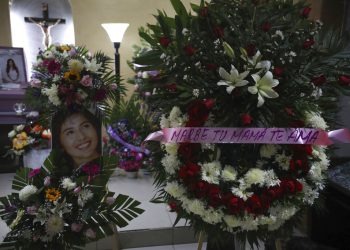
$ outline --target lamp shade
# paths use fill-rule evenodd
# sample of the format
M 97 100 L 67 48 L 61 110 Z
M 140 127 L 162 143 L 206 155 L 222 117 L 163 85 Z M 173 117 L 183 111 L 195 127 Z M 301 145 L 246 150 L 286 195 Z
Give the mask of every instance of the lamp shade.
M 109 38 L 110 38 L 111 42 L 116 43 L 116 42 L 120 43 L 122 40 L 125 32 L 129 25 L 128 23 L 103 23 L 105 24 L 101 24 L 108 34 Z

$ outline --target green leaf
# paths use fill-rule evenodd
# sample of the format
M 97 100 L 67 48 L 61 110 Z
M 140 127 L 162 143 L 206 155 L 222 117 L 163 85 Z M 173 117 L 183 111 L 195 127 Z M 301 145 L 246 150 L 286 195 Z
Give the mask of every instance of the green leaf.
M 173 7 L 174 7 L 175 11 L 178 15 L 181 20 L 182 23 L 185 27 L 188 22 L 189 16 L 186 9 L 180 0 L 170 0 Z
M 139 36 L 147 42 L 152 46 L 156 46 L 157 45 L 157 41 L 154 40 L 151 36 L 144 32 L 140 31 L 139 32 Z

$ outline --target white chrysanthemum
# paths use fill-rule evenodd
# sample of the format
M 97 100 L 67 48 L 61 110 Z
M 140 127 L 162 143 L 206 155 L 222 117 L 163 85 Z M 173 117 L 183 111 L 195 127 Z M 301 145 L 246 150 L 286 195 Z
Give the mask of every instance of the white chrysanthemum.
M 60 75 L 55 74 L 53 78 L 52 77 L 52 82 L 57 83 L 59 81 L 61 81 L 61 79 Z
M 63 231 L 64 226 L 64 222 L 62 218 L 60 216 L 56 215 L 52 215 L 48 220 L 46 226 L 46 230 L 48 234 L 52 236 L 57 234 Z
M 280 180 L 279 179 L 275 173 L 273 169 L 265 171 L 265 185 L 268 187 L 278 186 L 280 184 Z
M 172 196 L 176 198 L 178 198 L 185 194 L 186 190 L 176 182 L 169 182 L 171 183 L 167 183 L 166 187 L 163 189 Z
M 303 200 L 303 202 L 309 205 L 313 205 L 314 201 L 319 197 L 319 193 L 318 190 L 314 189 L 313 189 L 304 181 L 300 181 L 303 185 L 303 191 L 302 191 L 304 195 Z
M 219 161 L 213 161 L 215 162 L 206 163 L 202 164 L 201 167 L 202 176 L 202 180 L 209 182 L 207 183 L 219 184 L 219 179 L 221 171 L 221 165 Z
M 22 189 L 20 190 L 19 194 L 19 198 L 21 201 L 25 201 L 28 200 L 29 197 L 35 194 L 38 190 L 36 186 L 32 185 L 28 185 L 26 186 Z
M 13 130 L 8 133 L 8 137 L 11 138 L 15 136 L 17 134 L 15 130 Z
M 48 50 L 44 52 L 43 55 L 44 58 L 49 58 L 47 59 L 51 58 L 54 58 L 54 56 L 52 52 Z
M 26 125 L 21 124 L 23 125 L 20 125 L 16 126 L 15 130 L 19 132 L 23 130 L 25 126 Z
M 254 216 L 248 215 L 250 216 L 245 216 L 243 220 L 241 222 L 241 227 L 243 231 L 247 231 L 256 230 L 258 229 L 258 222 L 257 218 L 252 217 Z
M 254 184 L 261 186 L 263 186 L 265 178 L 265 171 L 262 170 L 257 168 L 252 168 L 245 174 L 244 178 L 245 182 L 248 187 Z
M 78 205 L 81 207 L 85 206 L 86 202 L 92 198 L 93 197 L 93 193 L 89 190 L 87 189 L 83 189 L 80 193 L 79 191 L 78 198 Z
M 189 205 L 188 206 L 189 211 L 197 215 L 202 216 L 204 215 L 206 211 L 205 208 L 204 203 L 201 201 L 197 199 L 193 199 L 195 200 L 191 200 Z
M 226 165 L 221 174 L 221 178 L 225 181 L 235 181 L 237 177 L 237 172 L 232 166 L 228 165 Z
M 317 128 L 324 130 L 325 130 L 329 127 L 328 126 L 325 121 L 321 116 L 319 113 L 313 112 L 310 112 L 306 113 L 306 125 L 308 125 L 312 127 Z
M 265 158 L 269 158 L 268 159 L 275 155 L 277 153 L 278 147 L 275 145 L 269 144 L 265 144 L 267 145 L 262 145 L 260 148 L 260 156 Z
M 53 104 L 53 105 L 58 106 L 62 103 L 61 102 L 59 99 L 58 94 L 58 86 L 54 84 L 51 84 L 53 85 L 49 88 L 43 88 L 41 92 L 45 95 L 48 96 L 49 101 Z
M 164 167 L 165 167 L 165 171 L 169 174 L 175 174 L 175 170 L 177 170 L 179 168 L 180 164 L 180 162 L 175 155 L 170 155 L 167 154 L 162 158 L 161 162 Z
M 261 225 L 270 225 L 276 222 L 276 217 L 274 216 L 259 216 L 257 217 L 258 221 L 258 224 Z
M 170 120 L 170 127 L 184 127 L 187 121 L 188 121 L 188 116 L 186 115 L 184 115 L 177 118 L 178 119 Z
M 232 228 L 239 227 L 241 225 L 241 221 L 236 218 L 238 217 L 230 215 L 225 215 L 223 218 L 224 222 L 226 223 L 228 227 Z
M 76 187 L 76 183 L 74 182 L 69 178 L 64 178 L 61 183 L 62 187 L 67 190 L 69 191 L 74 189 Z
M 166 118 L 167 117 L 163 114 L 160 119 L 160 126 L 162 129 L 165 128 L 169 128 L 170 126 L 170 121 Z
M 311 167 L 309 171 L 308 176 L 309 176 L 311 180 L 316 181 L 323 181 L 324 177 L 322 169 L 319 163 L 317 162 L 315 162 Z
M 84 65 L 80 60 L 74 59 L 72 59 L 68 61 L 68 64 L 70 71 L 74 72 L 79 73 L 83 70 L 84 66 Z
M 223 214 L 222 210 L 210 208 L 208 209 L 206 209 L 202 218 L 204 221 L 210 224 L 216 224 L 221 222 L 224 216 L 224 212 Z
M 289 156 L 285 155 L 284 151 L 282 154 L 276 154 L 275 157 L 275 162 L 278 163 L 278 164 L 283 170 L 288 171 L 290 167 L 290 164 L 291 156 Z
M 215 149 L 215 144 L 211 143 L 201 143 L 201 147 L 202 151 L 207 150 L 209 150 L 214 151 Z
M 320 153 L 319 157 L 318 157 L 320 161 L 319 163 L 320 163 L 322 169 L 325 170 L 329 167 L 330 163 L 330 162 L 326 154 L 323 152 L 324 153 Z
M 177 152 L 179 145 L 175 143 L 165 143 L 165 151 L 170 155 L 177 155 Z
M 169 115 L 169 119 L 170 121 L 177 120 L 180 116 L 181 118 L 182 113 L 179 107 L 175 106 L 174 106 L 171 111 Z
M 244 200 L 245 201 L 254 194 L 252 193 L 254 192 L 249 192 L 244 188 L 240 186 L 239 188 L 235 187 L 233 187 L 231 188 L 231 192 L 236 196 Z

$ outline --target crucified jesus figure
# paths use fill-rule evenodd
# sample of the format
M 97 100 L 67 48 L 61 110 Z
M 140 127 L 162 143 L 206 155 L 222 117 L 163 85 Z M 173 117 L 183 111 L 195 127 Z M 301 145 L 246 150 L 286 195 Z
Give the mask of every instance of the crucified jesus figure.
M 33 23 L 40 27 L 41 30 L 43 34 L 43 43 L 46 49 L 50 44 L 51 46 L 52 38 L 50 32 L 51 28 L 55 26 L 60 23 L 61 19 L 58 19 L 54 24 L 50 25 L 49 25 L 47 21 L 42 21 L 38 22 L 34 21 L 31 17 L 27 18 Z

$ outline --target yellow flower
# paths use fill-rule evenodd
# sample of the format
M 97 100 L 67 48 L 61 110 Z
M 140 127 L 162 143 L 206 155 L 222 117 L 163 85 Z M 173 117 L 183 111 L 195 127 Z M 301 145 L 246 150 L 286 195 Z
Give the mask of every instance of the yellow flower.
M 71 49 L 71 47 L 67 45 L 62 45 L 58 48 L 62 51 L 70 51 Z
M 79 60 L 76 59 L 72 59 L 68 61 L 68 67 L 69 65 L 70 72 L 80 73 L 83 69 L 84 68 L 84 64 Z
M 21 132 L 21 133 L 16 135 L 16 137 L 12 140 L 13 148 L 17 150 L 20 150 L 24 148 L 28 143 L 27 138 L 28 140 L 27 134 L 25 132 Z
M 46 191 L 46 196 L 47 200 L 51 201 L 52 202 L 53 202 L 57 200 L 61 197 L 61 192 L 56 188 L 48 188 Z
M 65 72 L 64 75 L 64 79 L 70 81 L 79 81 L 81 78 L 79 73 L 78 72 L 74 72 L 70 71 L 69 72 Z

